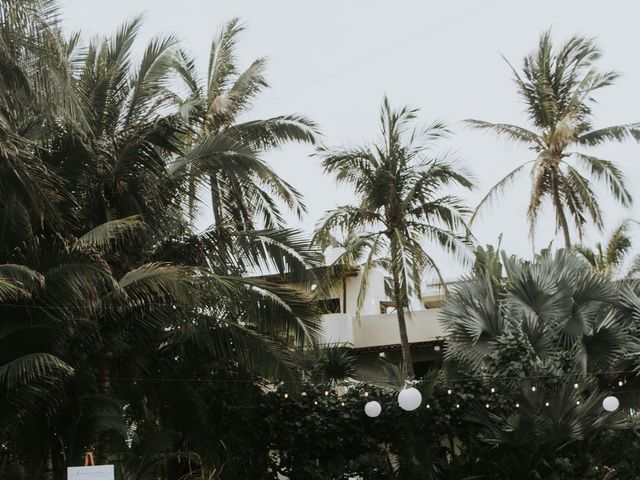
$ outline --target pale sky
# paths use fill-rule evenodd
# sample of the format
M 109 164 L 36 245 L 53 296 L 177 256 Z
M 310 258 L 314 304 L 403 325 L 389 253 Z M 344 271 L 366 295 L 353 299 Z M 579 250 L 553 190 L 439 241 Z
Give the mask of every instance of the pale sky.
M 635 47 L 640 44 L 640 29 L 636 28 L 640 9 L 638 2 L 576 0 L 521 2 L 504 0 L 432 2 L 428 1 L 350 1 L 327 0 L 314 2 L 295 0 L 173 0 L 63 0 L 63 18 L 68 29 L 81 30 L 88 36 L 112 33 L 120 23 L 138 13 L 145 12 L 145 25 L 138 48 L 140 52 L 151 35 L 173 32 L 199 60 L 204 72 L 211 40 L 223 22 L 237 15 L 243 19 L 247 26 L 239 45 L 240 64 L 247 67 L 255 57 L 269 57 L 267 76 L 271 88 L 258 98 L 248 120 L 289 113 L 302 113 L 318 123 L 327 145 L 358 144 L 376 136 L 379 107 L 385 93 L 396 106 L 407 104 L 421 109 L 421 119 L 426 123 L 436 118 L 449 122 L 456 134 L 440 148 L 456 150 L 474 176 L 479 187 L 472 193 L 460 192 L 473 207 L 495 182 L 519 164 L 532 158 L 528 149 L 503 142 L 488 133 L 472 131 L 462 125 L 461 120 L 471 118 L 527 125 L 523 110 L 502 55 L 519 67 L 522 57 L 534 49 L 541 32 L 551 27 L 557 44 L 576 33 L 595 37 L 603 52 L 600 68 L 617 70 L 623 74 L 617 84 L 597 94 L 596 127 L 640 121 L 640 65 Z M 304 194 L 310 215 L 298 226 L 310 232 L 324 211 L 354 200 L 347 187 L 337 187 L 333 179 L 323 174 L 310 146 L 292 146 L 268 157 L 277 172 Z M 532 249 L 525 215 L 530 183 L 526 174 L 474 225 L 473 232 L 480 244 L 493 243 L 502 232 L 502 245 L 508 252 L 530 257 Z M 617 162 L 628 177 L 630 188 L 638 203 L 631 212 L 618 207 L 604 191 L 600 197 L 606 223 L 606 233 L 590 232 L 584 243 L 594 244 L 626 218 L 640 219 L 640 146 L 632 142 L 600 148 L 597 155 Z M 554 221 L 548 208 L 539 220 L 536 249 L 547 245 L 554 237 Z M 447 276 L 457 276 L 461 271 L 452 258 L 436 254 Z M 554 243 L 562 245 L 560 234 Z

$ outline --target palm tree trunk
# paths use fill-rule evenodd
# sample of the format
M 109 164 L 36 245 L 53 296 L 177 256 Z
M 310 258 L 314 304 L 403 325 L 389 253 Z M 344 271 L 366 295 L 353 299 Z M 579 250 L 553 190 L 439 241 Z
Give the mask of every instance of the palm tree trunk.
M 53 462 L 52 453 L 50 450 L 48 455 L 45 467 L 45 470 L 43 478 L 45 480 L 54 480 L 55 476 L 54 475 L 54 469 Z
M 98 387 L 101 394 L 106 396 L 112 393 L 111 383 L 110 379 L 111 375 L 111 360 L 113 355 L 111 352 L 107 352 L 103 361 L 103 364 L 98 373 Z M 104 465 L 108 464 L 110 452 L 109 444 L 111 439 L 109 433 L 100 434 L 96 448 L 96 465 Z
M 395 268 L 392 268 L 393 280 L 393 285 L 398 323 L 403 361 L 404 368 L 408 378 L 414 377 L 412 357 L 407 333 L 404 306 L 404 302 L 401 301 L 402 298 L 399 285 L 398 274 Z
M 343 299 L 342 306 L 342 313 L 347 313 L 347 294 L 346 279 L 346 275 L 343 275 L 342 282 L 342 295 Z
M 217 227 L 221 226 L 222 222 L 222 216 L 220 203 L 219 198 L 219 187 L 217 179 L 214 175 L 210 175 L 209 179 L 210 179 L 211 196 L 212 204 L 212 210 L 213 210 L 215 226 Z

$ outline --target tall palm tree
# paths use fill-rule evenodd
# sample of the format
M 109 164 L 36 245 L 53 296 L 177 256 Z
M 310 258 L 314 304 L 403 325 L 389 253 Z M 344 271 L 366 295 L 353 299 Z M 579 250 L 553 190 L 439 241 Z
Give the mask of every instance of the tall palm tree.
M 18 104 L 6 89 L 0 93 L 7 135 L 0 170 L 0 196 L 18 209 L 0 209 L 0 411 L 0 435 L 2 448 L 29 478 L 63 478 L 66 465 L 78 462 L 83 451 L 96 446 L 100 463 L 128 449 L 126 441 L 138 427 L 150 435 L 135 439 L 157 456 L 193 452 L 208 453 L 210 430 L 202 415 L 211 394 L 191 387 L 202 378 L 211 378 L 215 366 L 246 372 L 248 380 L 291 378 L 297 373 L 296 359 L 291 348 L 313 339 L 317 328 L 316 315 L 306 295 L 266 280 L 244 277 L 265 267 L 279 272 L 304 271 L 316 260 L 313 252 L 299 233 L 288 229 L 195 232 L 183 217 L 183 206 L 189 202 L 189 173 L 184 166 L 213 159 L 256 155 L 254 145 L 238 136 L 215 137 L 193 146 L 189 128 L 175 108 L 175 95 L 168 88 L 176 64 L 177 46 L 173 37 L 158 37 L 149 43 L 138 65 L 133 62 L 132 48 L 141 20 L 128 21 L 113 37 L 96 40 L 83 47 L 78 36 L 66 41 L 57 27 L 54 2 L 46 0 L 0 1 L 0 33 L 16 55 L 1 60 L 14 62 L 14 76 L 29 79 L 32 83 L 11 82 L 9 69 L 0 69 L 1 80 L 22 96 Z M 170 460 L 157 461 L 148 478 L 158 478 Z M 166 388 L 158 387 L 158 378 L 185 380 Z M 39 79 L 45 73 L 60 80 L 60 85 Z M 51 90 L 66 87 L 64 100 Z M 49 63 L 49 45 L 59 55 Z M 157 436 L 168 442 L 153 446 Z
M 180 51 L 176 61 L 176 69 L 186 88 L 187 96 L 178 99 L 182 113 L 193 122 L 194 133 L 189 140 L 194 146 L 212 144 L 233 146 L 235 151 L 225 155 L 210 155 L 190 165 L 192 199 L 199 183 L 206 179 L 210 192 L 215 226 L 231 225 L 239 230 L 252 229 L 259 225 L 265 228 L 283 227 L 283 219 L 279 201 L 299 216 L 306 212 L 300 193 L 276 174 L 261 157 L 263 152 L 293 141 L 315 143 L 318 133 L 315 124 L 304 116 L 293 114 L 258 120 L 238 121 L 250 109 L 257 95 L 268 86 L 264 75 L 266 60 L 260 57 L 243 70 L 237 65 L 236 52 L 238 38 L 244 27 L 236 17 L 225 24 L 211 44 L 207 74 L 204 80 L 200 78 L 193 59 L 184 51 Z M 189 205 L 190 215 L 194 216 L 194 201 Z
M 640 123 L 635 123 L 594 129 L 592 106 L 595 102 L 594 95 L 597 91 L 614 83 L 619 74 L 611 71 L 602 72 L 595 68 L 595 63 L 600 57 L 600 51 L 591 39 L 576 36 L 571 38 L 558 49 L 554 49 L 549 31 L 541 36 L 537 50 L 524 58 L 521 73 L 511 66 L 518 92 L 525 104 L 527 115 L 534 129 L 503 123 L 493 123 L 474 119 L 466 121 L 474 128 L 489 130 L 506 139 L 523 144 L 533 151 L 535 157 L 521 164 L 494 185 L 477 207 L 476 214 L 521 173 L 529 166 L 532 179 L 531 194 L 527 213 L 532 237 L 538 220 L 538 215 L 544 202 L 550 200 L 555 213 L 556 228 L 562 230 L 566 248 L 571 246 L 570 222 L 574 224 L 580 239 L 589 218 L 599 228 L 603 227 L 602 213 L 593 186 L 594 180 L 605 184 L 615 200 L 625 207 L 629 206 L 632 200 L 623 174 L 613 161 L 600 158 L 581 149 L 598 146 L 608 141 L 622 141 L 630 137 L 640 142 Z
M 434 258 L 425 248 L 425 241 L 430 241 L 452 253 L 462 252 L 465 229 L 464 216 L 467 210 L 460 199 L 453 195 L 442 193 L 442 189 L 452 186 L 472 187 L 472 183 L 458 164 L 454 165 L 448 155 L 442 157 L 434 156 L 431 150 L 434 143 L 450 134 L 444 123 L 436 122 L 426 126 L 414 126 L 418 110 L 405 107 L 393 110 L 386 97 L 382 105 L 380 118 L 381 136 L 380 141 L 371 145 L 353 148 L 321 149 L 319 154 L 322 158 L 325 171 L 336 175 L 337 181 L 351 186 L 359 202 L 355 205 L 341 206 L 327 213 L 317 230 L 316 239 L 328 238 L 332 232 L 360 232 L 360 236 L 369 238 L 369 244 L 363 271 L 360 300 L 366 288 L 366 280 L 371 269 L 380 264 L 380 259 L 386 259 L 392 276 L 393 296 L 397 306 L 397 314 L 404 365 L 408 376 L 413 377 L 413 368 L 406 326 L 405 312 L 412 294 L 419 294 L 421 278 L 427 269 L 432 269 L 440 279 L 444 281 Z

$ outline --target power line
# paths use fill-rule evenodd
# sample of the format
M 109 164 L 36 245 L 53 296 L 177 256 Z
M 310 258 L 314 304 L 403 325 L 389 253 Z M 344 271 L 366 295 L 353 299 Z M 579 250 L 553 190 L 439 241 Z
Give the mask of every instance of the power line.
M 377 51 L 376 53 L 371 54 L 341 68 L 316 79 L 310 81 L 272 98 L 257 105 L 260 107 L 275 102 L 321 82 L 339 75 L 345 71 L 352 69 L 377 57 L 388 53 L 404 45 L 421 37 L 426 36 L 448 25 L 472 15 L 488 7 L 501 1 L 502 0 L 492 0 L 488 2 L 461 14 L 453 17 L 433 27 L 398 42 L 385 49 Z

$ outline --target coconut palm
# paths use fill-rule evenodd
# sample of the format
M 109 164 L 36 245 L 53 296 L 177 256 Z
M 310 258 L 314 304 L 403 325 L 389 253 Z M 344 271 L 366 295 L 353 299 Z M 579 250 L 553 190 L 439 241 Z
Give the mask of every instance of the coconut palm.
M 359 232 L 359 237 L 368 237 L 369 245 L 363 268 L 363 279 L 367 278 L 370 270 L 386 260 L 391 272 L 405 369 L 409 376 L 413 376 L 410 346 L 406 329 L 405 310 L 411 294 L 419 294 L 422 275 L 431 268 L 443 282 L 440 271 L 433 257 L 424 246 L 426 241 L 431 241 L 449 252 L 458 253 L 464 251 L 464 215 L 468 212 L 459 198 L 443 193 L 442 189 L 452 186 L 473 187 L 471 182 L 460 165 L 454 165 L 449 155 L 439 157 L 432 154 L 430 150 L 434 142 L 447 136 L 449 132 L 444 124 L 436 122 L 426 126 L 414 126 L 418 111 L 407 107 L 393 110 L 386 97 L 381 108 L 381 140 L 375 144 L 353 148 L 323 149 L 319 151 L 326 172 L 335 174 L 338 182 L 350 184 L 359 200 L 356 205 L 341 206 L 327 213 L 317 230 L 316 239 L 328 238 L 332 232 Z M 366 288 L 366 280 L 361 285 L 360 304 Z
M 574 248 L 577 254 L 581 255 L 592 267 L 596 271 L 609 278 L 618 276 L 621 272 L 621 268 L 632 248 L 633 244 L 630 234 L 631 220 L 624 221 L 613 231 L 604 245 L 600 242 L 596 243 L 595 247 L 591 248 L 581 245 L 576 245 Z M 640 257 L 637 256 L 632 259 L 632 263 L 630 268 L 624 276 L 629 277 L 634 276 L 637 272 L 637 266 L 640 261 Z
M 193 199 L 198 184 L 206 179 L 210 192 L 215 226 L 230 225 L 240 230 L 254 229 L 257 224 L 267 228 L 284 226 L 280 202 L 299 216 L 306 212 L 300 194 L 295 188 L 279 177 L 261 157 L 265 151 L 279 147 L 290 141 L 314 143 L 318 135 L 315 124 L 303 116 L 294 114 L 258 120 L 239 121 L 239 117 L 247 113 L 257 95 L 268 86 L 264 74 L 267 60 L 260 58 L 243 70 L 238 66 L 236 56 L 237 40 L 244 27 L 237 18 L 225 24 L 212 42 L 206 78 L 200 79 L 193 60 L 185 51 L 180 51 L 176 63 L 176 68 L 187 90 L 187 97 L 178 99 L 182 113 L 193 122 L 194 132 L 189 141 L 195 146 L 214 144 L 226 145 L 236 151 L 226 155 L 209 155 L 191 163 L 189 169 L 191 175 L 190 186 Z M 190 215 L 194 216 L 194 201 L 190 205 Z
M 534 157 L 518 166 L 498 182 L 481 201 L 476 210 L 476 214 L 521 173 L 530 167 L 532 186 L 527 214 L 532 238 L 543 203 L 548 199 L 554 209 L 556 228 L 562 231 L 566 248 L 571 246 L 570 223 L 574 225 L 580 238 L 589 219 L 600 229 L 603 225 L 602 213 L 594 188 L 594 182 L 603 183 L 617 202 L 626 207 L 631 204 L 632 199 L 623 174 L 614 161 L 600 158 L 584 149 L 597 146 L 609 141 L 622 141 L 629 138 L 640 140 L 640 124 L 636 123 L 600 128 L 594 128 L 592 107 L 595 101 L 594 96 L 599 90 L 613 84 L 619 76 L 615 71 L 599 71 L 594 65 L 601 55 L 593 40 L 577 36 L 571 38 L 555 50 L 549 32 L 545 32 L 541 37 L 536 51 L 524 58 L 521 72 L 511 67 L 518 92 L 525 104 L 527 115 L 533 129 L 509 124 L 488 122 L 474 119 L 466 121 L 474 128 L 493 131 L 499 136 L 524 145 L 533 151 Z
M 7 253 L 19 245 L 26 245 L 45 228 L 51 225 L 61 228 L 65 221 L 57 208 L 61 198 L 60 178 L 38 159 L 38 148 L 48 148 L 52 130 L 62 126 L 83 124 L 73 90 L 73 83 L 67 67 L 66 46 L 59 27 L 57 6 L 52 2 L 30 2 L 5 0 L 0 2 L 0 132 L 2 138 L 0 153 L 0 264 L 8 260 Z
M 191 145 L 189 127 L 175 110 L 175 95 L 167 89 L 176 64 L 177 46 L 173 37 L 158 37 L 150 42 L 137 65 L 131 52 L 141 20 L 128 21 L 112 38 L 94 40 L 83 48 L 78 37 L 65 42 L 50 15 L 54 4 L 47 1 L 0 2 L 0 18 L 5 36 L 13 19 L 42 19 L 42 28 L 59 40 L 60 62 L 38 61 L 40 35 L 14 35 L 17 52 L 33 51 L 32 58 L 15 63 L 22 69 L 34 69 L 24 92 L 30 96 L 20 109 L 6 108 L 13 116 L 6 126 L 14 145 L 3 143 L 9 168 L 0 169 L 1 196 L 21 208 L 0 212 L 2 234 L 0 277 L 0 399 L 1 477 L 15 466 L 28 478 L 63 478 L 66 466 L 80 461 L 82 452 L 95 447 L 101 464 L 126 449 L 126 442 L 137 428 L 150 436 L 135 439 L 153 455 L 198 452 L 211 464 L 208 421 L 202 419 L 210 393 L 193 387 L 202 378 L 210 378 L 215 367 L 244 372 L 251 383 L 257 378 L 293 378 L 298 368 L 291 347 L 313 340 L 317 327 L 315 312 L 307 295 L 266 280 L 244 277 L 261 270 L 302 272 L 314 263 L 314 253 L 298 232 L 288 229 L 194 232 L 183 217 L 183 206 L 189 202 L 189 166 L 212 158 L 255 157 L 254 143 L 229 136 Z M 49 90 L 52 83 L 37 80 L 48 67 L 61 70 L 52 75 L 70 81 L 67 100 L 82 122 L 76 120 Z M 171 461 L 156 462 L 146 478 L 157 478 Z M 181 379 L 185 382 L 157 386 L 158 379 Z M 153 443 L 160 436 L 168 441 L 160 446 Z

